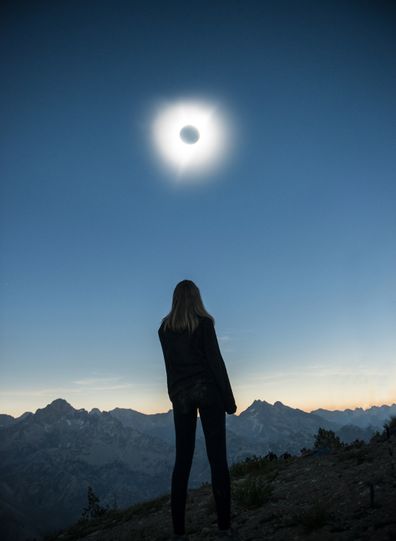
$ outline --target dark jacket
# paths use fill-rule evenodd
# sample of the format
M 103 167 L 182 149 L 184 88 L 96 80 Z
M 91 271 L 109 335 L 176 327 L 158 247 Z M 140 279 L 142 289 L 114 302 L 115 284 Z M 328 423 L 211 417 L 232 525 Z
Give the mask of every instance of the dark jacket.
M 235 401 L 224 362 L 220 351 L 214 326 L 212 319 L 199 316 L 200 321 L 198 326 L 190 336 L 187 330 L 179 332 L 163 329 L 164 323 L 157 329 L 163 352 L 166 369 L 168 393 L 169 397 L 172 402 L 179 391 L 190 387 L 200 380 L 215 382 L 223 400 L 225 411 L 233 414 L 236 410 Z

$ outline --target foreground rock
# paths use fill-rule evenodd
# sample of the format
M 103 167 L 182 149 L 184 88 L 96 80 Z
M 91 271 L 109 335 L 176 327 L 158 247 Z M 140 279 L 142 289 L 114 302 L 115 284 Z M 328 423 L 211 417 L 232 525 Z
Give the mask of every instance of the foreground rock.
M 252 461 L 232 467 L 232 524 L 239 530 L 242 541 L 284 541 L 306 539 L 313 541 L 391 541 L 396 539 L 396 436 L 392 433 L 389 438 L 382 437 L 382 441 L 352 445 L 336 450 L 325 450 L 307 452 L 305 456 Z M 77 540 L 104 541 L 164 541 L 170 539 L 172 533 L 169 494 L 159 498 L 121 510 L 115 510 L 102 517 L 79 523 L 66 531 L 47 537 L 47 541 L 73 541 Z M 210 484 L 200 488 L 189 491 L 186 512 L 186 529 L 192 541 L 216 539 L 216 516 Z

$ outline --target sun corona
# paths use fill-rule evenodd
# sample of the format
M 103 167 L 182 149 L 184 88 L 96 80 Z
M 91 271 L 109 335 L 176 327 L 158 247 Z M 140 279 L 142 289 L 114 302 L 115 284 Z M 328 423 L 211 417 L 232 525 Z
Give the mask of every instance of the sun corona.
M 174 103 L 161 105 L 155 114 L 152 125 L 152 135 L 155 147 L 164 164 L 173 171 L 181 173 L 188 172 L 207 172 L 223 161 L 230 141 L 230 129 L 225 116 L 218 106 L 203 101 L 193 100 L 182 100 Z

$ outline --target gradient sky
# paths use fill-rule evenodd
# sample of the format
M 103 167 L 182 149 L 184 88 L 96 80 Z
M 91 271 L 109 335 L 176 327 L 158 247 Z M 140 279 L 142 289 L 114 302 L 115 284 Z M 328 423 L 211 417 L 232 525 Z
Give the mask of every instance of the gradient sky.
M 255 399 L 281 402 L 308 411 L 317 407 L 339 408 L 396 402 L 396 5 L 385 1 L 230 1 L 170 2 L 70 1 L 3 2 L 1 21 L 2 82 L 0 86 L 1 142 L 1 319 L 0 412 L 16 416 L 45 406 L 56 398 L 65 398 L 76 408 L 108 410 L 118 406 L 150 413 L 170 410 L 163 357 L 157 333 L 161 318 L 169 311 L 174 287 L 182 278 L 196 281 L 207 309 L 215 318 L 218 337 L 240 414 Z M 192 184 L 187 177 L 176 186 L 155 153 L 150 135 L 154 111 L 160 102 L 176 103 L 191 97 L 221 104 L 235 128 L 236 144 L 217 171 Z

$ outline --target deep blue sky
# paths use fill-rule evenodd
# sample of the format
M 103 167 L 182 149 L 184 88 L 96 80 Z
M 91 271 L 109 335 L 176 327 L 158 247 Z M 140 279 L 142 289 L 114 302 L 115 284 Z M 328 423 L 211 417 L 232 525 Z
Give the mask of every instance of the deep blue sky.
M 2 5 L 0 40 L 2 62 L 0 91 L 1 137 L 1 320 L 0 411 L 16 415 L 42 407 L 57 397 L 65 398 L 75 407 L 110 409 L 119 405 L 150 413 L 169 410 L 164 363 L 157 333 L 161 318 L 169 311 L 174 285 L 186 278 L 196 281 L 208 310 L 215 318 L 219 342 L 240 412 L 256 398 L 309 410 L 321 406 L 331 408 L 396 402 L 396 182 L 396 8 L 393 2 L 256 1 L 164 2 L 106 1 L 9 2 Z M 219 169 L 202 183 L 173 185 L 157 157 L 150 137 L 154 105 L 160 102 L 178 103 L 192 96 L 223 104 L 236 129 L 238 143 Z

